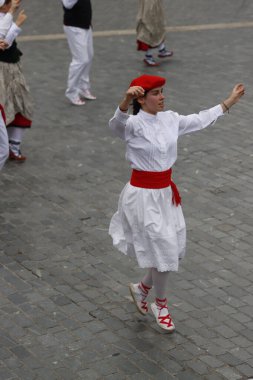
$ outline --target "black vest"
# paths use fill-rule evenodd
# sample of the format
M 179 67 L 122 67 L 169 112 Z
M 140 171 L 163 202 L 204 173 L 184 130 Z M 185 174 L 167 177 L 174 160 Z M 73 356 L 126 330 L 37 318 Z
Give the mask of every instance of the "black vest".
M 22 57 L 22 52 L 17 48 L 17 44 L 15 40 L 14 41 L 11 46 L 11 47 L 4 50 L 0 50 L 0 62 L 12 63 L 16 63 L 19 62 L 21 55 Z
M 89 29 L 91 25 L 92 13 L 91 1 L 89 0 L 78 0 L 76 4 L 70 9 L 66 9 L 64 6 L 64 25 L 67 26 L 78 27 L 84 29 Z

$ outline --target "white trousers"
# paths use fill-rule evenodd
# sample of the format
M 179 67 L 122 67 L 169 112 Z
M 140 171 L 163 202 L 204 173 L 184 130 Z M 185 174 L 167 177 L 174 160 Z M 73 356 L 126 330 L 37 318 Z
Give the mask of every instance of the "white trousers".
M 89 75 L 91 67 L 94 52 L 93 49 L 93 42 L 92 29 L 83 29 L 74 27 L 64 26 L 64 31 L 66 35 L 72 58 L 69 68 L 68 80 L 67 87 L 65 94 L 68 99 L 73 100 L 79 97 L 81 93 L 85 90 L 90 88 L 90 82 Z
M 5 124 L 2 117 L 1 112 L 0 115 L 0 171 L 4 165 L 5 162 L 9 155 L 9 149 L 8 136 Z

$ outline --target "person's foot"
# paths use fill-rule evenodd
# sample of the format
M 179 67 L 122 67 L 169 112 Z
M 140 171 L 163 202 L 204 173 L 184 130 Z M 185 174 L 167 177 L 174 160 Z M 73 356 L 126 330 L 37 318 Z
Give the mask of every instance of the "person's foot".
M 142 292 L 139 287 L 139 284 L 136 284 L 130 283 L 129 286 L 130 293 L 135 304 L 138 310 L 142 315 L 146 315 L 148 312 L 148 303 L 145 301 L 146 297 Z
M 165 48 L 164 48 L 160 50 L 159 49 L 158 56 L 160 58 L 165 58 L 173 56 L 173 51 L 170 51 Z
M 14 161 L 22 163 L 23 162 L 26 160 L 26 156 L 22 155 L 20 149 L 19 152 L 17 154 L 15 153 L 10 149 L 9 152 L 9 159 Z
M 88 89 L 81 91 L 80 95 L 83 99 L 84 98 L 88 100 L 96 100 L 96 96 L 95 96 L 92 94 L 91 93 L 89 89 Z
M 143 60 L 146 65 L 149 66 L 154 67 L 159 66 L 159 62 L 158 64 L 154 59 L 152 55 L 151 56 L 149 55 L 145 55 L 145 56 L 144 60 Z
M 159 327 L 165 330 L 169 333 L 171 333 L 175 330 L 175 326 L 171 318 L 171 316 L 169 312 L 167 304 L 167 300 L 165 299 L 166 300 L 162 300 L 156 301 L 157 302 L 151 304 L 151 309 L 156 319 L 156 321 Z
M 85 104 L 85 101 L 81 99 L 79 97 L 71 100 L 70 101 L 71 103 L 76 106 L 80 106 Z

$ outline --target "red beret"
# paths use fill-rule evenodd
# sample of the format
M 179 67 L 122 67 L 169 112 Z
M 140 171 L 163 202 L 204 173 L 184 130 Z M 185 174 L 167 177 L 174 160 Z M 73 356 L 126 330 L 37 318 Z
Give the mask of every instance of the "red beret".
M 161 87 L 165 84 L 166 80 L 165 78 L 159 76 L 147 75 L 145 74 L 132 80 L 129 87 L 136 86 L 140 86 L 146 91 L 159 87 Z

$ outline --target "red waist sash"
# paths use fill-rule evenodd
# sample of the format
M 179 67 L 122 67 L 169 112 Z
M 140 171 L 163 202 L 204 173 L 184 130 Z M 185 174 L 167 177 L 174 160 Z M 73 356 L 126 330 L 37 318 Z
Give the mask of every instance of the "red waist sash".
M 171 177 L 172 173 L 171 167 L 169 170 L 158 172 L 139 171 L 135 169 L 132 170 L 132 174 L 131 176 L 130 183 L 132 186 L 149 189 L 160 189 L 165 188 L 171 186 L 172 192 L 172 202 L 178 206 L 181 202 L 181 198 L 178 190 L 176 184 L 172 181 Z

